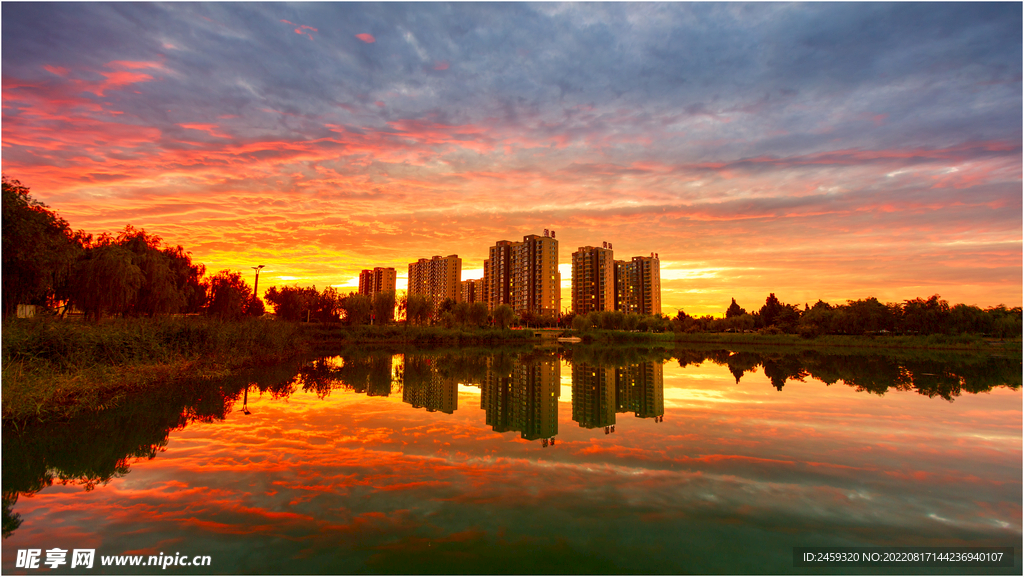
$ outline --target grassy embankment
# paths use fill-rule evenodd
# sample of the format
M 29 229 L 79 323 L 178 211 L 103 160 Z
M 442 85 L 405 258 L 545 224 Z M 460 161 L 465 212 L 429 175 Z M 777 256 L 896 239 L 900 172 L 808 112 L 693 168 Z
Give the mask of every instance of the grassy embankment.
M 305 339 L 297 338 L 297 327 L 291 324 L 260 321 L 224 322 L 202 318 L 162 318 L 158 319 L 112 319 L 99 324 L 54 319 L 5 321 L 2 332 L 2 414 L 4 419 L 60 419 L 82 410 L 100 409 L 115 404 L 125 395 L 151 387 L 162 386 L 186 379 L 204 379 L 222 377 L 245 367 L 275 363 L 302 354 L 307 346 Z
M 379 327 L 369 326 L 348 327 L 343 325 L 319 324 L 303 325 L 299 329 L 299 334 L 316 349 L 331 348 L 362 344 L 450 346 L 507 345 L 529 343 L 534 341 L 534 330 L 522 330 L 482 328 L 456 328 L 448 329 L 436 326 L 414 326 L 392 325 Z
M 2 413 L 4 419 L 62 419 L 79 412 L 113 406 L 128 394 L 185 380 L 221 378 L 245 368 L 356 345 L 427 345 L 456 346 L 530 344 L 533 331 L 444 329 L 440 327 L 350 327 L 254 320 L 224 322 L 206 318 L 164 318 L 150 319 L 111 319 L 98 324 L 56 319 L 12 320 L 4 323 L 2 334 Z

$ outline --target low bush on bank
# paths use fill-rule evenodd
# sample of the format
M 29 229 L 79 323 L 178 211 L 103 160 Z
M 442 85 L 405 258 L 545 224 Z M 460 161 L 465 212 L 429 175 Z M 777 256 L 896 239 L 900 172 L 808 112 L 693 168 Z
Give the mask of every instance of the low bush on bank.
M 904 349 L 944 349 L 985 350 L 990 351 L 994 349 L 1019 350 L 1021 345 L 1021 339 L 994 340 L 975 335 L 823 335 L 815 337 L 805 337 L 789 334 L 729 333 L 676 333 L 673 338 L 681 343 L 752 344 L 762 345 L 789 346 L 800 348 L 831 347 L 850 347 Z
M 267 322 L 254 319 L 233 322 L 190 317 L 151 319 L 111 319 L 97 324 L 55 319 L 10 320 L 4 323 L 2 334 L 2 357 L 3 415 L 5 419 L 66 415 L 78 410 L 106 406 L 122 392 L 182 379 L 221 376 L 237 368 L 275 362 L 295 355 L 302 351 L 305 344 L 296 338 L 296 326 L 290 323 Z
M 153 319 L 116 319 L 96 324 L 55 320 L 51 319 L 7 322 L 3 325 L 2 352 L 4 362 L 29 362 L 35 365 L 44 364 L 61 371 L 85 368 L 92 366 L 158 362 L 213 355 L 239 356 L 256 360 L 275 357 L 292 348 L 296 329 L 294 324 L 262 321 L 255 319 L 232 322 L 206 318 L 164 318 Z

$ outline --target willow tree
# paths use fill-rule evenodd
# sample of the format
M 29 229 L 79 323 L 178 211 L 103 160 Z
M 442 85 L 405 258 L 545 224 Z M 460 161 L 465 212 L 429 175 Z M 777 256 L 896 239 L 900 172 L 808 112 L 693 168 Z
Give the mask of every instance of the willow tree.
M 143 282 L 136 297 L 130 307 L 131 314 L 141 316 L 153 316 L 158 314 L 177 313 L 186 306 L 186 295 L 179 289 L 170 255 L 161 250 L 161 240 L 159 236 L 148 234 L 143 230 L 128 225 L 118 235 L 116 243 L 133 253 L 135 263 L 143 273 Z
M 432 315 L 434 308 L 432 299 L 424 295 L 416 294 L 412 294 L 406 296 L 405 303 L 405 309 L 407 322 L 413 324 L 424 324 Z
M 373 303 L 370 295 L 351 293 L 343 299 L 341 306 L 345 313 L 346 322 L 353 325 L 361 325 L 366 324 L 373 310 Z
M 5 319 L 15 311 L 18 304 L 48 305 L 68 297 L 69 284 L 75 263 L 82 251 L 86 236 L 83 232 L 73 233 L 67 222 L 56 213 L 30 195 L 30 191 L 18 181 L 2 176 L 2 314 Z
M 498 327 L 504 330 L 510 325 L 515 316 L 513 309 L 508 304 L 502 304 L 495 308 L 492 313 L 493 318 Z
M 251 289 L 243 281 L 240 273 L 227 270 L 222 270 L 210 279 L 210 291 L 207 311 L 209 315 L 230 320 L 239 319 L 246 315 L 249 304 L 253 297 Z
M 75 288 L 72 301 L 85 313 L 86 318 L 98 320 L 105 314 L 125 314 L 130 309 L 144 281 L 143 271 L 134 262 L 134 255 L 128 250 L 116 244 L 102 242 L 106 239 L 101 238 L 101 244 L 90 248 L 83 259 L 79 261 L 75 267 Z
M 387 325 L 394 321 L 396 304 L 396 296 L 394 291 L 383 291 L 374 294 L 372 298 L 372 310 L 373 320 L 375 325 Z

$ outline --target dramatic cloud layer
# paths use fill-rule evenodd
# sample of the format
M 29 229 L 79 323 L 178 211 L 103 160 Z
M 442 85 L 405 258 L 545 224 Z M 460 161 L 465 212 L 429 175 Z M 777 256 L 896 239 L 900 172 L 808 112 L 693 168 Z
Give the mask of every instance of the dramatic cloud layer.
M 265 283 L 347 285 L 367 266 L 395 266 L 403 277 L 409 261 L 435 254 L 460 254 L 468 276 L 479 276 L 488 245 L 550 228 L 557 230 L 562 264 L 578 246 L 611 241 L 620 259 L 656 251 L 662 259 L 665 312 L 722 313 L 732 297 L 755 309 L 771 291 L 788 303 L 867 297 L 895 301 L 938 293 L 957 303 L 1021 305 L 1022 11 L 1020 4 L 96 4 L 3 4 L 3 168 L 81 229 L 110 232 L 130 223 L 187 247 L 213 270 L 267 264 Z

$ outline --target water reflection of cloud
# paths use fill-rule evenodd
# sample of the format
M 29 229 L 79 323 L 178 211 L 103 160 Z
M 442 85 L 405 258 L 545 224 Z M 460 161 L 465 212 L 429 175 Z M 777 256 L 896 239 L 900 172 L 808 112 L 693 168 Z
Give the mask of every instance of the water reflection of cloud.
M 666 401 L 666 406 L 681 407 L 689 406 L 685 401 L 692 401 L 736 403 L 746 402 L 745 401 L 731 398 L 721 391 L 709 389 L 685 389 L 667 388 L 664 392 L 664 397 Z M 669 403 L 670 400 L 679 402 L 673 403 Z
M 219 552 L 225 564 L 238 570 L 338 572 L 347 567 L 388 566 L 383 560 L 402 542 L 437 562 L 452 551 L 432 557 L 430 540 L 440 548 L 464 546 L 492 555 L 500 543 L 524 543 L 527 538 L 555 544 L 553 551 L 606 556 L 615 566 L 634 567 L 621 558 L 622 534 L 642 548 L 674 547 L 682 538 L 715 552 L 738 538 L 770 559 L 774 551 L 813 541 L 815 534 L 858 544 L 1018 543 L 1021 530 L 1020 413 L 1004 409 L 1020 402 L 1020 392 L 1000 388 L 986 395 L 962 396 L 952 403 L 899 391 L 880 397 L 813 380 L 777 392 L 762 374 L 736 384 L 726 368 L 708 363 L 684 368 L 665 364 L 665 397 L 673 401 L 663 423 L 618 412 L 614 434 L 573 424 L 571 403 L 560 403 L 557 444 L 547 447 L 522 440 L 517 432 L 493 432 L 477 402 L 461 403 L 453 414 L 429 413 L 402 402 L 401 395 L 374 397 L 339 389 L 324 399 L 301 391 L 284 400 L 250 394 L 250 416 L 234 410 L 223 422 L 196 423 L 173 433 L 164 454 L 132 464 L 132 473 L 86 494 L 74 487 L 54 487 L 17 503 L 26 524 L 3 544 L 6 550 L 53 539 L 55 530 L 109 553 L 150 549 L 161 544 Z M 664 571 L 714 567 L 705 557 L 694 565 L 662 556 Z

